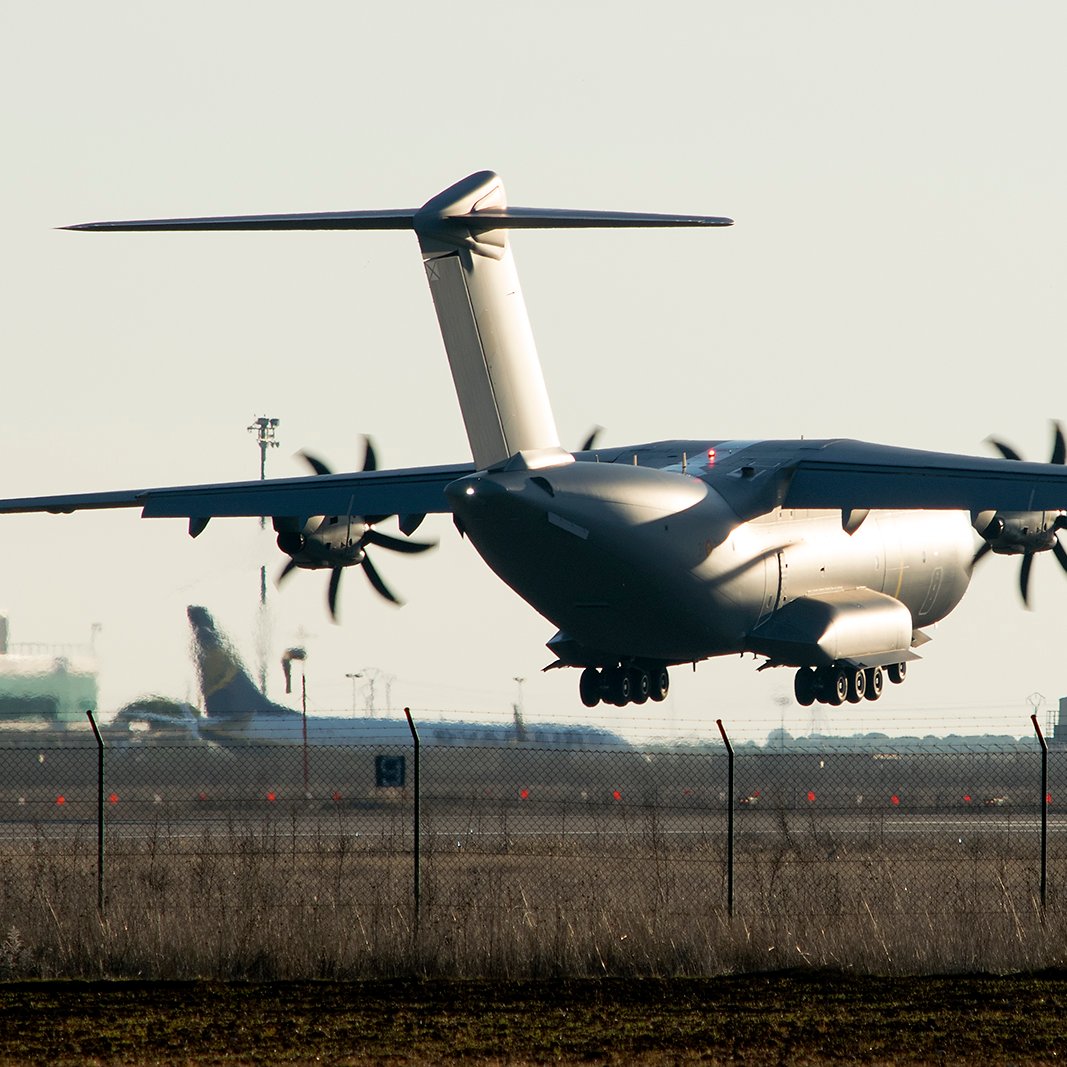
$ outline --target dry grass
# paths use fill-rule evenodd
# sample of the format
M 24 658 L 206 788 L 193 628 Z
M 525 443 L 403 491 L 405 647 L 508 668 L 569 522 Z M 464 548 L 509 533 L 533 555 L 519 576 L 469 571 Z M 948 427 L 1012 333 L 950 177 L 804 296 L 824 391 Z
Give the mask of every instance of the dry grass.
M 413 904 L 410 833 L 348 834 L 338 822 L 308 823 L 280 818 L 254 825 L 216 824 L 190 834 L 156 823 L 139 836 L 109 842 L 105 911 L 97 913 L 96 835 L 84 829 L 58 842 L 39 836 L 3 846 L 0 873 L 0 978 L 293 979 L 363 979 L 413 976 L 514 979 L 714 975 L 802 967 L 870 974 L 1008 972 L 1063 966 L 1067 961 L 1067 928 L 1039 908 L 1031 841 L 1021 853 L 1010 839 L 997 839 L 934 856 L 913 841 L 837 840 L 816 833 L 741 839 L 735 862 L 736 914 L 727 915 L 722 838 L 683 836 L 675 844 L 652 825 L 625 838 L 490 835 L 441 843 L 424 854 L 419 922 Z

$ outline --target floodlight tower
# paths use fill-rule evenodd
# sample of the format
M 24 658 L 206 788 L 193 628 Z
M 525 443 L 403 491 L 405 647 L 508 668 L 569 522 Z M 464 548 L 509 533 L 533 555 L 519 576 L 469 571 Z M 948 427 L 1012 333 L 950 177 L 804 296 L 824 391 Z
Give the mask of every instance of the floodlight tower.
M 255 434 L 260 451 L 260 480 L 266 480 L 266 457 L 268 449 L 279 445 L 276 434 L 280 419 L 260 416 L 247 428 L 248 432 Z M 265 615 L 267 587 L 266 576 L 266 567 L 264 563 L 260 569 L 260 606 L 261 616 Z M 260 691 L 266 694 L 266 654 L 264 649 L 260 657 Z M 260 516 L 260 527 L 265 530 L 265 516 Z

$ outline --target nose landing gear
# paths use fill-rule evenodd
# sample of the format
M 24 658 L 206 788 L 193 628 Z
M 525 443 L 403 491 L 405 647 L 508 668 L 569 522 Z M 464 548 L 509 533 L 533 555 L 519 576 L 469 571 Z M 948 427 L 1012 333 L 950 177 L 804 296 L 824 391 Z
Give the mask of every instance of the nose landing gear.
M 883 691 L 885 677 L 895 684 L 903 682 L 906 672 L 906 664 L 902 662 L 890 665 L 884 673 L 881 667 L 855 668 L 838 665 L 815 668 L 801 667 L 794 677 L 794 691 L 797 702 L 803 706 L 810 706 L 816 701 L 838 707 L 845 702 L 858 703 L 864 699 L 872 701 L 879 699 Z
M 602 670 L 591 666 L 584 669 L 579 680 L 579 690 L 582 703 L 587 707 L 595 707 L 602 701 L 621 707 L 631 703 L 640 705 L 650 700 L 660 702 L 666 698 L 669 688 L 669 675 L 666 667 L 661 665 L 652 666 L 619 664 Z

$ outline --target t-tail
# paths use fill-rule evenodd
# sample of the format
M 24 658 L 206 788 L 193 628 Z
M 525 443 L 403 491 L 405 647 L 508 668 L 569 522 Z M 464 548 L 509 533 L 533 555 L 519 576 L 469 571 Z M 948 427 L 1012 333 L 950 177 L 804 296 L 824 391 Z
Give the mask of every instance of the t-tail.
M 464 178 L 417 209 L 89 223 L 71 229 L 105 231 L 128 230 L 413 229 L 417 235 L 475 465 L 480 469 L 514 466 L 536 468 L 572 461 L 561 445 L 508 239 L 508 230 L 540 228 L 727 226 L 733 221 L 722 217 L 509 207 L 500 177 L 484 170 Z
M 193 653 L 198 673 L 203 701 L 203 710 L 209 721 L 214 720 L 216 724 L 229 723 L 247 723 L 259 716 L 297 716 L 299 712 L 271 702 L 254 684 L 239 655 L 224 635 L 219 632 L 212 616 L 206 608 L 198 606 L 188 606 L 187 613 L 193 634 Z

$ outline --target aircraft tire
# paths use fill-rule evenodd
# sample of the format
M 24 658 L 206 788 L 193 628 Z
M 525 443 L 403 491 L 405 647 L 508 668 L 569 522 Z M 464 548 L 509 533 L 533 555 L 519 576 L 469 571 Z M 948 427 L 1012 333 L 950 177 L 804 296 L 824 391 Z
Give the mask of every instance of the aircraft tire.
M 631 684 L 631 700 L 634 704 L 641 705 L 648 701 L 651 690 L 651 682 L 648 672 L 641 668 L 632 668 L 629 672 Z
M 884 674 L 881 667 L 877 666 L 867 669 L 866 688 L 864 696 L 867 700 L 874 701 L 878 700 L 882 693 L 884 686 Z
M 905 680 L 907 669 L 907 665 L 904 661 L 899 663 L 891 664 L 887 667 L 886 672 L 890 682 L 894 684 L 900 684 Z
M 833 706 L 841 706 L 848 696 L 849 687 L 848 672 L 842 668 L 831 668 L 828 674 L 829 685 L 827 695 L 827 703 Z
M 794 694 L 798 704 L 805 707 L 810 706 L 815 702 L 816 694 L 816 682 L 815 673 L 811 668 L 803 667 L 796 672 L 794 679 Z
M 847 701 L 854 704 L 861 702 L 864 698 L 866 690 L 866 672 L 862 669 L 857 669 L 847 673 Z
M 650 687 L 649 696 L 655 702 L 662 702 L 666 697 L 669 690 L 669 674 L 666 667 L 660 667 L 653 670 L 650 675 Z
M 630 702 L 632 693 L 631 681 L 629 673 L 625 668 L 618 667 L 608 672 L 604 672 L 608 675 L 606 680 L 609 698 L 616 706 L 622 707 Z
M 595 667 L 587 667 L 582 672 L 579 683 L 579 691 L 582 702 L 585 706 L 590 708 L 595 707 L 600 703 L 602 690 L 602 681 L 600 673 Z

